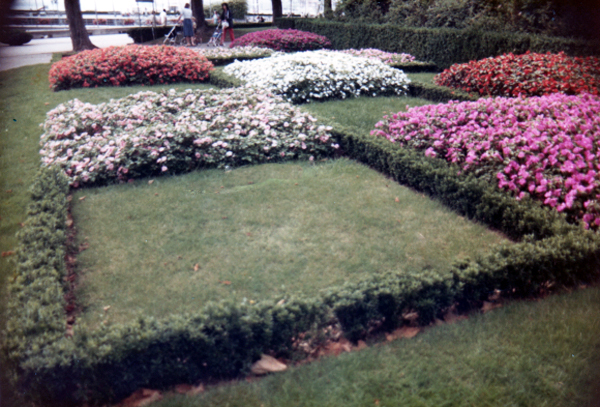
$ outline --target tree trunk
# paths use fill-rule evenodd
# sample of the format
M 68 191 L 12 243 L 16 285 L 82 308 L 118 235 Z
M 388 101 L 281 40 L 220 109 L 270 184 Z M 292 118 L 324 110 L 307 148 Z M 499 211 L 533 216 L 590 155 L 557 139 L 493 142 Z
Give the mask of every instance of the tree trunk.
M 68 20 L 73 49 L 73 51 L 78 52 L 85 50 L 98 48 L 91 43 L 88 34 L 86 30 L 81 11 L 79 0 L 64 0 L 66 15 Z
M 273 24 L 275 23 L 275 19 L 277 18 L 281 18 L 282 16 L 282 0 L 271 0 L 272 4 Z
M 333 17 L 332 4 L 332 0 L 324 0 L 324 16 L 327 18 L 331 18 Z
M 196 20 L 197 28 L 198 32 L 203 33 L 206 27 L 206 23 L 205 18 L 203 6 L 203 0 L 191 0 L 191 6 L 193 15 Z

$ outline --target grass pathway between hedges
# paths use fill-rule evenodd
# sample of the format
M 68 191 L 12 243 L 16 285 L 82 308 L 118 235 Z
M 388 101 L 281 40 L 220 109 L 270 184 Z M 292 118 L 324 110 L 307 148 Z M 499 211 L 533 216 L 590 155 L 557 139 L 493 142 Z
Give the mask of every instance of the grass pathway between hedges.
M 180 397 L 167 399 L 155 406 L 230 405 L 376 405 L 379 399 L 379 405 L 481 405 L 498 406 L 511 405 L 594 406 L 591 390 L 598 381 L 599 344 L 600 332 L 597 309 L 600 304 L 600 294 L 598 288 L 584 291 L 545 299 L 535 303 L 515 303 L 504 309 L 454 325 L 435 328 L 411 341 L 400 341 L 293 369 L 287 373 L 252 384 L 240 383 L 211 390 L 199 398 Z M 38 167 L 39 123 L 43 122 L 46 111 L 60 103 L 76 97 L 82 100 L 97 103 L 145 89 L 158 89 L 146 87 L 90 89 L 53 93 L 48 88 L 47 76 L 49 64 L 0 72 L 0 249 L 3 253 L 16 247 L 15 234 L 25 217 L 25 207 L 29 201 L 27 190 Z M 14 272 L 14 256 L 0 257 L 0 310 L 4 310 L 6 296 L 4 291 L 8 279 Z M 24 405 L 10 393 L 5 369 L 0 369 L 1 402 L 3 406 L 15 407 Z M 0 330 L 5 326 L 4 315 L 0 319 Z

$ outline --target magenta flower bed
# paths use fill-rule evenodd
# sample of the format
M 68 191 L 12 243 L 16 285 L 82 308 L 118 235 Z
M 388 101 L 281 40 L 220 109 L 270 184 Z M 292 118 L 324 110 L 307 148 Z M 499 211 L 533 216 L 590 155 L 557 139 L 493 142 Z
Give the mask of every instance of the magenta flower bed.
M 519 199 L 530 196 L 557 210 L 566 214 L 571 221 L 581 220 L 586 227 L 598 228 L 600 224 L 600 165 L 599 158 L 600 130 L 600 97 L 587 94 L 577 96 L 555 94 L 547 96 L 526 98 L 488 98 L 473 102 L 451 103 L 417 107 L 384 118 L 371 133 L 420 151 L 430 157 L 439 157 L 456 164 L 464 171 L 470 171 L 497 183 L 498 187 L 512 193 Z
M 282 29 L 270 29 L 246 34 L 238 38 L 231 43 L 230 47 L 245 46 L 253 46 L 270 48 L 278 51 L 291 52 L 309 50 L 316 50 L 331 47 L 331 42 L 325 37 L 313 33 L 290 29 L 280 30 Z
M 487 96 L 539 96 L 554 93 L 576 94 L 587 93 L 600 95 L 600 57 L 588 57 L 584 58 L 568 56 L 562 52 L 555 54 L 548 53 L 544 54 L 526 52 L 522 55 L 506 54 L 499 56 L 461 64 L 456 64 L 445 70 L 433 79 L 436 84 L 455 88 L 470 92 L 475 92 Z
M 185 82 L 200 82 L 207 78 L 214 66 L 201 53 L 181 47 L 128 45 L 129 46 L 117 46 L 80 52 L 73 56 L 61 60 L 53 64 L 49 72 L 49 79 L 51 87 L 55 90 L 63 90 L 73 88 L 107 86 L 120 86 L 134 84 L 149 84 Z

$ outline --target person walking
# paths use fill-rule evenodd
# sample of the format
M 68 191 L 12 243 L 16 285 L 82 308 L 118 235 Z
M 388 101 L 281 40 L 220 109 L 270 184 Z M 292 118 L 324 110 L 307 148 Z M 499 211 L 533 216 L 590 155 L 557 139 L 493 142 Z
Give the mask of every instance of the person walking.
M 160 14 L 159 19 L 160 19 L 160 23 L 162 26 L 166 26 L 167 24 L 167 13 L 165 9 L 164 8 Z
M 188 46 L 196 46 L 194 33 L 193 22 L 196 19 L 192 16 L 192 12 L 190 8 L 190 4 L 186 3 L 177 21 L 179 24 L 183 19 L 183 32 L 185 39 L 186 37 L 186 42 Z
M 220 18 L 222 25 L 223 29 L 223 33 L 221 39 L 221 44 L 223 47 L 227 31 L 230 35 L 230 40 L 233 42 L 235 39 L 233 29 L 233 15 L 229 8 L 228 3 L 222 3 L 222 12 Z

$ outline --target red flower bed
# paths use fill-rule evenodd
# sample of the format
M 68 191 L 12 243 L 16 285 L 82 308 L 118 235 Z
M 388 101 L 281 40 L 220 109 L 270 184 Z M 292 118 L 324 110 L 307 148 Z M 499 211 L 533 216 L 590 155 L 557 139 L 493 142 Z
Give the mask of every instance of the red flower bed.
M 600 57 L 574 57 L 568 56 L 561 52 L 557 54 L 540 54 L 528 52 L 522 55 L 506 54 L 497 57 L 484 59 L 463 64 L 455 64 L 435 77 L 434 82 L 439 85 L 460 89 L 470 92 L 476 92 L 482 95 L 515 97 L 520 95 L 529 96 L 540 96 L 554 93 L 577 94 L 586 93 L 600 95 Z
M 270 48 L 278 51 L 289 52 L 323 49 L 331 47 L 331 42 L 325 37 L 313 33 L 290 29 L 281 30 L 280 29 L 267 30 L 249 33 L 242 36 L 231 43 L 230 47 L 243 46 L 253 46 Z
M 150 46 L 131 45 L 127 46 L 117 46 L 87 51 L 82 52 L 53 64 L 49 73 L 50 86 L 55 90 L 61 90 L 80 87 L 121 86 L 133 84 L 151 84 L 185 82 L 199 82 L 205 80 L 213 68 L 212 63 L 199 53 L 185 48 L 178 48 L 166 46 Z

